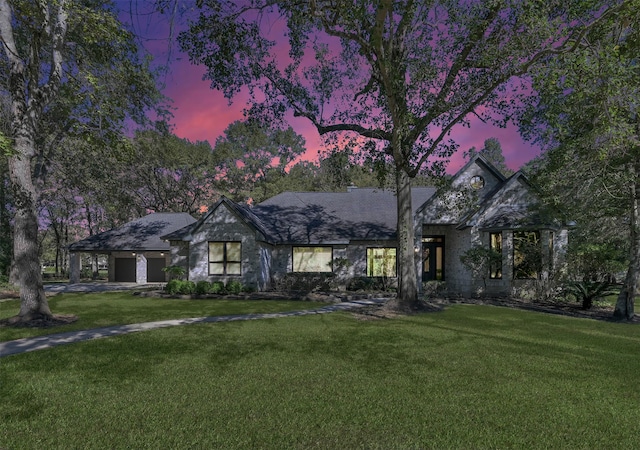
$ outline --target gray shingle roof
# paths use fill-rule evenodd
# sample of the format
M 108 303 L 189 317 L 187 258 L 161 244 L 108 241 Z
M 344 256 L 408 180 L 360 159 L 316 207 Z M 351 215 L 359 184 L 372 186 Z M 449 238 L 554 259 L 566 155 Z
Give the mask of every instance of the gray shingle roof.
M 265 236 L 268 242 L 276 244 L 289 243 L 327 244 L 332 243 L 346 243 L 353 240 L 396 240 L 397 207 L 395 194 L 388 190 L 368 188 L 357 188 L 347 192 L 330 193 L 326 192 L 284 192 L 252 207 L 232 202 L 224 198 L 209 210 L 214 211 L 221 203 L 225 203 L 248 224 Z M 412 204 L 414 213 L 435 192 L 435 188 L 412 188 Z M 207 220 L 208 213 L 198 223 L 162 237 L 168 240 L 190 240 L 191 233 Z
M 348 242 L 352 240 L 388 240 L 396 238 L 397 210 L 396 196 L 392 191 L 372 188 L 357 188 L 347 192 L 328 193 L 324 192 L 285 192 L 269 199 L 255 206 L 252 211 L 260 220 L 263 227 L 274 242 L 281 243 L 331 243 Z M 435 193 L 435 188 L 412 188 L 412 204 L 414 213 L 423 203 Z
M 107 251 L 170 251 L 169 243 L 161 239 L 161 236 L 183 228 L 195 222 L 194 218 L 186 213 L 154 213 L 132 221 L 121 226 L 87 238 L 70 245 L 69 250 L 73 252 L 84 251 L 88 252 Z

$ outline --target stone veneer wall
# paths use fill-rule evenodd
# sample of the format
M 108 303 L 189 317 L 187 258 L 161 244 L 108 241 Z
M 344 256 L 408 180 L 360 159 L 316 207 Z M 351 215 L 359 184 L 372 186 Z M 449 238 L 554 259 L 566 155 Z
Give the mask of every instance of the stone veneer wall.
M 193 235 L 189 247 L 189 263 L 188 278 L 195 282 L 203 280 L 210 281 L 220 281 L 227 282 L 233 280 L 241 281 L 245 286 L 256 289 L 264 282 L 263 277 L 264 271 L 260 264 L 263 262 L 267 263 L 269 259 L 265 254 L 265 248 L 256 239 L 256 233 L 243 221 L 228 209 L 225 205 L 221 204 L 219 208 L 208 219 Z M 241 276 L 225 275 L 209 275 L 208 252 L 208 242 L 227 242 L 232 241 L 241 242 L 242 259 Z

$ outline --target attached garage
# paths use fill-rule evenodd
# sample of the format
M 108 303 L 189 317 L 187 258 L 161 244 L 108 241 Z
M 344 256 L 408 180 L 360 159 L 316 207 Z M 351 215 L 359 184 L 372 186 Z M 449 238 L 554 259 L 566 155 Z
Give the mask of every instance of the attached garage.
M 70 263 L 71 271 L 70 282 L 74 283 L 80 281 L 80 253 L 99 254 L 108 256 L 109 281 L 114 282 L 151 283 L 166 282 L 166 274 L 164 270 L 170 260 L 170 245 L 160 237 L 193 224 L 195 220 L 192 216 L 186 213 L 154 213 L 128 223 L 120 227 L 112 229 L 77 242 L 69 246 L 71 259 Z
M 136 258 L 114 258 L 114 282 L 136 282 Z
M 147 282 L 162 282 L 166 281 L 166 273 L 164 270 L 167 266 L 166 258 L 147 258 Z

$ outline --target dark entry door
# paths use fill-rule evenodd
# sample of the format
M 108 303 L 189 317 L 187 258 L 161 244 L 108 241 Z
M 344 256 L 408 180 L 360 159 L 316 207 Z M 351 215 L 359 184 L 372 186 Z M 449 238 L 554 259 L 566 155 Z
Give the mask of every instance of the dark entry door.
M 444 236 L 427 236 L 422 238 L 422 269 L 423 273 L 422 277 L 423 281 L 430 281 L 435 280 L 440 281 L 444 281 L 445 277 L 445 268 L 444 264 L 445 258 L 445 241 Z

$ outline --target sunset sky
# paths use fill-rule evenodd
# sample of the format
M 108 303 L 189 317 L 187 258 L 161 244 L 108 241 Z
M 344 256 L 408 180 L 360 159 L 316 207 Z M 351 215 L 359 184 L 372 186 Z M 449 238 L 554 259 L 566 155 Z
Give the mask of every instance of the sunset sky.
M 210 89 L 209 82 L 202 79 L 205 68 L 190 64 L 187 55 L 180 52 L 175 39 L 169 52 L 169 25 L 166 17 L 156 15 L 134 14 L 141 12 L 142 4 L 128 0 L 117 0 L 116 3 L 122 11 L 121 20 L 135 29 L 143 44 L 153 55 L 160 64 L 169 63 L 169 72 L 161 78 L 164 85 L 163 93 L 172 100 L 173 116 L 173 131 L 177 136 L 193 141 L 209 141 L 212 145 L 230 123 L 236 120 L 242 119 L 242 110 L 247 106 L 246 97 L 237 96 L 231 105 L 224 97 L 221 92 Z M 470 128 L 462 127 L 455 127 L 452 135 L 461 148 L 452 158 L 447 172 L 454 172 L 463 165 L 462 153 L 473 146 L 478 149 L 482 148 L 484 140 L 491 137 L 497 138 L 501 144 L 508 167 L 516 170 L 539 153 L 539 149 L 521 138 L 516 127 L 512 125 L 504 129 L 473 119 Z M 305 159 L 314 159 L 322 148 L 319 135 L 306 119 L 300 118 L 291 122 L 292 127 L 305 138 L 307 150 Z M 132 5 L 135 10 L 132 15 L 129 12 Z M 185 25 L 176 25 L 178 30 Z

